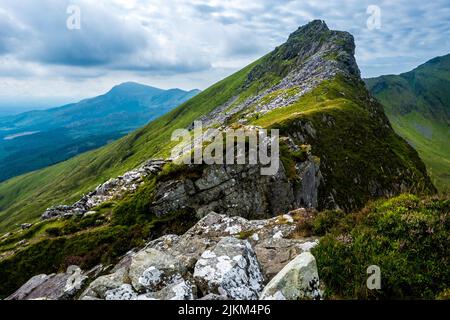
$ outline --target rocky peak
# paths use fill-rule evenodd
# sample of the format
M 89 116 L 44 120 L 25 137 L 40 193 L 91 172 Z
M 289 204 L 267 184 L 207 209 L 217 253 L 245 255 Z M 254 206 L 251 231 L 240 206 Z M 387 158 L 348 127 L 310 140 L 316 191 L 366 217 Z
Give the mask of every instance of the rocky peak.
M 286 42 L 276 48 L 262 59 L 249 73 L 241 91 L 245 91 L 257 87 L 257 94 L 251 95 L 244 101 L 240 103 L 235 102 L 240 100 L 236 96 L 213 110 L 210 114 L 203 116 L 200 120 L 209 125 L 229 123 L 233 116 L 239 113 L 240 123 L 245 124 L 247 120 L 257 114 L 259 116 L 272 110 L 284 107 L 292 104 L 299 100 L 302 96 L 314 89 L 324 81 L 334 79 L 338 74 L 356 81 L 361 81 L 359 69 L 354 56 L 355 50 L 354 36 L 347 32 L 330 30 L 324 21 L 314 20 L 291 34 Z M 294 94 L 279 94 L 288 91 Z
M 305 25 L 300 27 L 290 35 L 287 41 L 270 53 L 265 61 L 256 67 L 249 75 L 249 82 L 253 81 L 264 76 L 264 72 L 270 72 L 279 73 L 280 76 L 284 76 L 296 69 L 304 68 L 308 60 L 320 58 L 320 62 L 329 69 L 337 69 L 342 72 L 359 77 L 360 73 L 359 69 L 354 58 L 355 48 L 354 38 L 350 33 L 346 32 L 330 30 L 324 21 L 320 20 L 315 20 Z M 289 66 L 286 68 L 281 68 L 279 64 Z

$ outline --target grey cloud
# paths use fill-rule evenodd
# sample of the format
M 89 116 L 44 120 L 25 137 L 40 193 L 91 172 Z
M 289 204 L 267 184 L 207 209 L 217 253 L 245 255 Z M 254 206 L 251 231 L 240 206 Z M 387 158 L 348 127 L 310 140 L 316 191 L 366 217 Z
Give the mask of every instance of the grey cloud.
M 162 70 L 185 72 L 207 68 L 210 64 L 200 59 L 196 65 L 196 60 L 182 57 L 177 61 L 164 61 L 164 48 L 160 46 L 150 30 L 137 21 L 123 19 L 113 7 L 97 6 L 90 1 L 78 1 L 81 11 L 81 30 L 67 30 L 66 25 L 67 15 L 66 11 L 67 7 L 72 1 L 57 1 L 53 0 L 39 1 L 23 0 L 19 2 L 7 2 L 6 9 L 18 20 L 26 26 L 27 36 L 22 38 L 16 49 L 15 55 L 18 59 L 52 65 L 62 65 L 80 67 L 98 67 L 115 69 L 144 70 Z M 0 38 L 15 37 L 17 33 L 11 28 L 5 32 L 6 36 Z M 6 53 L 6 47 L 3 40 L 0 44 L 0 50 Z
M 152 79 L 176 79 L 178 85 L 184 81 L 186 87 L 190 87 L 191 79 L 195 78 L 196 86 L 207 87 L 211 82 L 242 67 L 248 62 L 268 52 L 287 39 L 288 35 L 302 25 L 313 19 L 324 19 L 331 29 L 350 31 L 355 37 L 357 60 L 364 76 L 404 72 L 433 57 L 450 52 L 450 4 L 448 0 L 423 1 L 419 0 L 356 0 L 336 1 L 298 0 L 234 0 L 230 1 L 204 0 L 138 0 L 126 2 L 122 0 L 2 0 L 0 4 L 0 55 L 10 60 L 0 59 L 0 72 L 7 71 L 9 75 L 14 75 L 15 69 L 23 78 L 29 73 L 19 72 L 21 62 L 30 68 L 29 74 L 35 75 L 35 83 L 43 77 L 52 78 L 61 76 L 65 79 L 113 78 L 120 74 L 135 74 L 140 77 L 148 76 Z M 69 3 L 78 4 L 82 10 L 82 30 L 70 31 L 65 28 L 66 8 Z M 371 4 L 379 5 L 382 11 L 382 29 L 370 31 L 366 26 L 366 7 Z M 5 61 L 15 61 L 14 67 L 8 65 Z

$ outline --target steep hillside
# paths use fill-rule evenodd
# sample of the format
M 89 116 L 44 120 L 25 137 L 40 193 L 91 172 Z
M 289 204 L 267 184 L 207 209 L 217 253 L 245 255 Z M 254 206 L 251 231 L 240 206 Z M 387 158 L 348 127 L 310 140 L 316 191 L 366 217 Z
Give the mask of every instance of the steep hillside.
M 135 83 L 125 83 L 115 87 L 104 95 L 61 107 L 47 110 L 26 112 L 17 115 L 0 118 L 0 181 L 62 161 L 89 150 L 95 149 L 119 138 L 165 113 L 197 94 L 197 89 L 189 92 L 177 89 L 164 90 Z
M 423 160 L 434 183 L 441 192 L 450 193 L 450 67 L 450 54 L 433 59 L 413 70 L 404 74 L 383 76 L 365 80 L 370 91 L 383 105 L 395 131 L 404 138 L 416 149 Z
M 173 145 L 169 140 L 174 129 L 189 127 L 195 119 L 202 119 L 206 125 L 227 127 L 237 125 L 255 125 L 280 129 L 284 140 L 281 171 L 278 176 L 283 187 L 280 191 L 292 194 L 279 210 L 302 204 L 322 208 L 341 208 L 347 211 L 362 207 L 370 199 L 397 194 L 404 191 L 419 192 L 434 192 L 433 187 L 415 150 L 394 133 L 380 105 L 371 98 L 360 78 L 354 55 L 353 37 L 346 32 L 330 31 L 323 21 L 314 21 L 294 32 L 285 43 L 264 57 L 231 76 L 219 82 L 167 114 L 124 138 L 96 151 L 92 151 L 52 167 L 12 179 L 0 185 L 0 228 L 5 231 L 16 223 L 37 218 L 50 205 L 73 202 L 102 182 L 136 167 L 149 158 L 168 156 Z M 146 186 L 135 198 L 131 197 L 126 211 L 147 214 L 154 192 L 164 191 L 164 185 Z M 249 183 L 244 195 L 254 192 L 252 185 L 259 184 L 265 187 L 260 190 L 263 206 L 258 208 L 260 215 L 274 215 L 275 207 L 271 206 L 266 183 L 253 174 L 248 179 Z M 170 175 L 179 182 L 184 175 L 179 169 Z M 309 194 L 317 201 L 306 201 L 303 192 L 307 188 Z M 311 171 L 316 178 L 311 186 L 306 177 Z M 306 149 L 307 158 L 300 155 L 302 148 Z M 185 196 L 189 205 L 193 199 L 189 196 Z M 220 203 L 219 209 L 227 203 Z

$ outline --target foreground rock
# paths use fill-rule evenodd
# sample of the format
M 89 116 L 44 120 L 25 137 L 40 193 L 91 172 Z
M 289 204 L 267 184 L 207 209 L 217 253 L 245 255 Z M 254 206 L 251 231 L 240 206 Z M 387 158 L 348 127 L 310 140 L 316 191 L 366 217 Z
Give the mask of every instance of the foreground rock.
M 85 300 L 115 298 L 117 298 L 120 294 L 116 292 L 121 288 L 125 291 L 129 287 L 121 287 L 125 284 L 129 284 L 130 281 L 128 276 L 128 272 L 127 268 L 120 268 L 112 274 L 101 276 L 94 280 L 85 291 L 81 294 L 80 299 Z
M 195 285 L 188 280 L 186 280 L 180 277 L 176 277 L 174 280 L 173 278 L 170 284 L 169 284 L 161 290 L 157 292 L 152 292 L 142 295 L 138 296 L 138 300 L 194 300 L 196 296 L 195 288 L 196 289 Z
M 269 283 L 264 289 L 260 297 L 261 300 L 292 300 L 315 299 L 321 299 L 321 294 L 319 288 L 319 278 L 315 259 L 311 253 L 305 252 L 298 256 L 284 267 Z
M 211 212 L 183 235 L 165 235 L 148 243 L 144 248 L 130 251 L 121 258 L 115 266 L 104 267 L 100 265 L 88 272 L 82 272 L 80 268 L 74 266 L 69 268 L 66 273 L 47 275 L 39 275 L 32 278 L 8 299 L 68 299 L 97 300 L 220 300 L 231 299 L 236 300 L 273 299 L 314 299 L 319 297 L 317 271 L 314 258 L 308 251 L 319 242 L 314 238 L 293 239 L 297 223 L 303 215 L 312 214 L 308 209 L 299 209 L 288 214 L 264 220 L 248 220 L 241 217 L 231 217 Z M 264 285 L 271 280 L 264 290 Z
M 132 257 L 129 273 L 129 278 L 134 289 L 139 292 L 156 292 L 173 283 L 175 279 L 181 279 L 186 270 L 178 260 L 171 256 L 158 250 L 150 248 L 148 248 L 139 252 Z
M 259 293 L 262 289 L 263 276 L 260 267 L 253 249 L 248 241 L 239 240 L 232 237 L 226 237 L 221 240 L 212 251 L 207 250 L 202 255 L 195 266 L 194 277 L 199 288 L 205 296 L 210 293 L 222 295 L 234 300 L 253 300 L 258 298 Z

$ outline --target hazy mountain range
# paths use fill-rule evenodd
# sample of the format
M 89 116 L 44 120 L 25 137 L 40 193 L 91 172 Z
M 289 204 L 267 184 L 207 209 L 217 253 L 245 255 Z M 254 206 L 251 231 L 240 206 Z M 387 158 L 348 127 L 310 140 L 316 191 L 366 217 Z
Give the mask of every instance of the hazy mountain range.
M 178 89 L 164 90 L 136 83 L 128 82 L 114 87 L 107 93 L 103 95 L 60 107 L 46 110 L 32 111 L 0 118 L 0 181 L 62 161 L 86 151 L 97 148 L 120 137 L 162 115 L 197 94 L 199 90 L 185 91 Z

